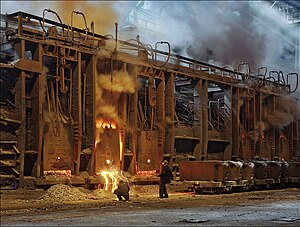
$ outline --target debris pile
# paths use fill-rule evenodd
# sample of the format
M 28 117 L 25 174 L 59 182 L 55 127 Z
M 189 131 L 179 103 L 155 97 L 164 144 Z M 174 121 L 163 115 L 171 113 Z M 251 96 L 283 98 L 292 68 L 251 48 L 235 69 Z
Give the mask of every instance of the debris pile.
M 88 189 L 84 190 L 81 188 L 79 188 L 67 185 L 62 184 L 58 184 L 49 188 L 44 195 L 40 197 L 38 201 L 41 202 L 73 202 L 87 200 L 93 200 L 110 199 L 114 199 L 115 195 L 112 193 L 106 190 L 102 189 L 98 189 L 91 192 Z
M 79 189 L 75 187 L 71 187 L 67 185 L 59 184 L 58 184 L 49 188 L 44 195 L 39 198 L 40 201 L 51 202 L 64 202 L 75 201 L 84 200 L 88 199 L 87 195 L 79 190 Z

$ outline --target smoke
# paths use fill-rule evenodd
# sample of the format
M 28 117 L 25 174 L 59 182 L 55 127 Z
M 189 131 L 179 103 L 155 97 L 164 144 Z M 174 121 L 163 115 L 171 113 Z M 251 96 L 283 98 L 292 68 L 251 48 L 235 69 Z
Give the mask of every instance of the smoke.
M 133 2 L 105 1 L 20 1 L 1 1 L 1 13 L 14 13 L 12 12 L 22 11 L 43 17 L 43 9 L 50 9 L 56 12 L 59 16 L 64 24 L 71 25 L 71 17 L 72 11 L 79 11 L 83 13 L 86 19 L 88 28 L 91 32 L 91 23 L 93 20 L 94 24 L 95 32 L 103 35 L 108 34 L 112 34 L 115 26 L 115 22 L 125 20 L 125 17 L 131 9 Z M 82 15 L 73 14 L 73 26 L 85 29 L 85 24 Z M 55 21 L 59 21 L 55 14 L 49 12 L 45 14 L 45 18 L 50 19 Z
M 249 9 L 248 2 L 243 2 L 201 1 L 194 1 L 190 2 L 152 2 L 148 9 L 156 12 L 160 12 L 161 20 L 164 24 L 162 29 L 165 36 L 161 36 L 162 39 L 167 39 L 171 44 L 173 52 L 193 58 L 198 60 L 215 64 L 226 65 L 230 65 L 234 68 L 240 62 L 245 61 L 255 68 L 259 66 L 265 56 L 265 45 L 266 39 L 264 35 L 260 33 L 254 25 L 249 22 L 251 13 Z
M 282 128 L 289 125 L 291 123 L 300 119 L 300 108 L 295 97 L 291 96 L 283 96 L 276 98 L 275 102 L 276 108 L 274 112 L 268 115 L 267 115 L 265 110 L 264 112 L 264 121 L 267 122 L 268 126 L 272 126 Z
M 98 69 L 97 73 L 96 82 L 96 120 L 103 119 L 112 122 L 117 125 L 123 125 L 123 120 L 121 116 L 120 118 L 118 107 L 120 107 L 119 102 L 122 94 L 131 94 L 135 92 L 138 86 L 137 82 L 134 77 L 129 74 L 125 67 L 125 63 L 119 70 L 115 70 L 108 74 L 100 73 L 102 69 Z M 104 132 L 102 128 L 98 128 L 97 134 L 99 136 Z M 104 60 L 101 56 L 97 60 L 100 65 Z M 100 138 L 97 140 L 100 141 Z
M 256 73 L 258 68 L 262 66 L 267 67 L 268 71 L 273 70 L 282 71 L 285 75 L 290 72 L 299 72 L 299 64 L 295 60 L 296 49 L 300 47 L 296 45 L 295 40 L 299 39 L 296 25 L 292 25 L 288 23 L 284 15 L 275 7 L 271 8 L 269 3 L 261 1 L 191 1 L 169 2 L 152 1 L 145 2 L 144 9 L 157 13 L 160 19 L 161 26 L 158 30 L 162 33 L 150 33 L 143 27 L 135 29 L 131 29 L 126 35 L 127 39 L 135 38 L 138 34 L 141 41 L 153 45 L 160 40 L 167 41 L 171 44 L 172 52 L 181 55 L 219 66 L 229 65 L 235 69 L 238 63 L 245 62 L 249 63 L 250 67 L 250 71 Z M 290 82 L 292 88 L 295 84 L 295 77 Z M 299 85 L 297 95 L 299 96 L 300 87 Z M 162 45 L 159 48 L 166 51 Z

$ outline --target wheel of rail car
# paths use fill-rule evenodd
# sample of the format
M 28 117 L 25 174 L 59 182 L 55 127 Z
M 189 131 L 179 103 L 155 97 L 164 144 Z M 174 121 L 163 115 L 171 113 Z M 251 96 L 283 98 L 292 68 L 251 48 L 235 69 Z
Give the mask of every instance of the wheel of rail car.
M 53 26 L 49 27 L 49 29 L 47 30 L 47 34 L 48 36 L 57 37 L 58 35 L 58 31 L 56 27 L 54 26 Z

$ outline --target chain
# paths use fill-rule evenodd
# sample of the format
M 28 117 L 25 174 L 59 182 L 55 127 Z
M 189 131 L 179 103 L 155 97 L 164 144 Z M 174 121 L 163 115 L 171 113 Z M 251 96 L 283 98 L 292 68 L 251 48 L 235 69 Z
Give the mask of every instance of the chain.
M 146 99 L 147 93 L 147 89 L 146 84 L 145 82 L 144 95 L 144 117 L 143 128 L 147 127 L 146 126 L 147 118 L 147 97 Z
M 58 91 L 59 73 L 58 74 L 59 68 L 59 51 L 57 51 L 57 55 L 56 68 L 56 84 L 55 88 L 56 92 L 55 103 L 54 120 L 52 121 L 53 127 L 53 131 L 55 136 L 58 137 L 60 133 L 60 123 L 58 117 L 58 104 L 59 100 Z

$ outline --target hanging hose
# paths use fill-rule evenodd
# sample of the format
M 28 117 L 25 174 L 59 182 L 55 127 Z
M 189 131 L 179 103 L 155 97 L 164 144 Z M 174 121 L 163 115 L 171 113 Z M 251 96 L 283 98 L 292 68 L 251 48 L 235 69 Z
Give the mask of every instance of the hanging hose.
M 157 59 L 157 48 L 158 44 L 167 44 L 168 46 L 168 55 L 167 59 L 164 64 L 163 64 L 157 67 L 162 67 L 166 65 L 168 62 L 170 58 L 170 52 L 171 50 L 169 42 L 161 41 L 159 43 L 158 41 L 155 45 L 155 61 L 154 61 L 156 65 Z
M 43 27 L 43 40 L 45 37 L 45 33 L 47 33 L 44 27 L 44 22 L 46 13 L 49 12 L 55 14 L 59 20 L 61 24 L 61 25 L 63 24 L 61 19 L 58 14 L 54 11 L 50 9 L 44 9 L 43 12 L 42 29 Z M 62 25 L 63 32 L 62 34 L 64 34 L 64 27 Z M 63 37 L 63 36 L 64 35 L 60 36 Z
M 276 77 L 273 77 L 270 75 L 274 74 L 278 75 L 277 76 L 277 85 L 280 85 L 278 84 L 279 72 L 278 71 L 272 70 L 273 71 L 269 71 L 269 79 L 271 79 L 271 77 L 274 81 L 275 84 L 276 82 L 276 78 L 275 80 Z
M 286 86 L 284 85 L 286 85 L 284 76 L 282 71 L 279 71 L 278 76 L 278 81 L 277 79 L 278 85 L 278 87 L 281 83 L 282 81 L 282 85 Z M 280 77 L 281 75 L 282 79 L 281 81 Z
M 285 76 L 287 76 L 287 85 L 289 85 L 289 76 L 295 75 L 296 77 L 296 85 L 293 91 L 289 91 L 291 93 L 293 93 L 297 90 L 298 86 L 299 78 L 298 73 L 289 73 Z M 290 90 L 290 88 L 288 89 Z
M 155 82 L 153 78 L 151 76 L 148 80 L 148 97 L 149 105 L 153 107 L 154 106 L 156 105 L 156 91 Z
M 247 66 L 248 71 L 247 69 L 248 72 L 245 74 L 243 72 L 242 78 L 242 79 L 245 83 L 250 77 L 250 65 L 246 62 L 241 62 L 243 63 L 238 63 L 237 66 L 237 70 L 236 68 L 237 72 L 240 72 L 240 66 L 247 65 L 248 67 Z M 245 77 L 243 77 L 244 74 Z
M 66 63 L 65 57 L 65 53 L 64 48 L 60 48 L 59 54 L 59 58 L 60 64 L 59 63 L 60 75 L 60 90 L 62 93 L 66 93 L 68 91 L 68 87 L 65 84 L 64 70 Z
M 235 71 L 234 70 L 230 65 L 226 65 L 221 68 L 225 69 L 227 68 L 230 69 L 231 71 Z M 221 72 L 221 76 L 224 77 L 224 71 L 222 70 Z M 234 77 L 236 80 L 235 74 L 234 72 Z
M 81 45 L 86 42 L 88 35 L 88 29 L 86 20 L 85 16 L 82 12 L 78 11 L 72 11 L 71 16 L 71 29 L 72 37 L 70 37 L 69 30 L 70 30 L 68 25 L 68 35 L 69 39 L 73 44 L 77 45 Z M 74 35 L 73 22 L 73 14 L 82 15 L 83 19 L 84 19 L 85 27 L 85 36 L 82 42 L 79 42 L 75 41 Z
M 257 76 L 259 81 L 258 85 L 261 86 L 265 80 L 266 78 L 267 71 L 267 67 L 261 67 L 259 68 L 258 69 L 258 75 Z M 264 73 L 260 73 L 261 70 L 265 70 Z M 261 80 L 260 81 L 260 76 L 263 76 L 263 79 Z
M 125 41 L 127 42 L 134 41 L 138 43 L 138 53 L 140 49 L 140 46 L 146 51 L 149 56 L 151 56 L 152 60 L 152 62 L 150 64 L 154 61 L 153 47 L 149 44 L 145 44 L 140 41 L 138 37 L 135 39 L 130 39 Z M 149 52 L 150 49 L 150 54 Z

